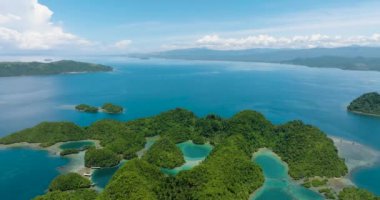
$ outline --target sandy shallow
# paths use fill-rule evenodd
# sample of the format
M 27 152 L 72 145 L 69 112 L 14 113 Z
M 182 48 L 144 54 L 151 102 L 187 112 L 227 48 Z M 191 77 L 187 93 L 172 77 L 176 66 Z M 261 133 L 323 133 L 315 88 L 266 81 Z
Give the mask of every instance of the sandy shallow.
M 69 163 L 63 166 L 58 169 L 60 173 L 64 173 L 73 172 L 89 178 L 90 177 L 83 175 L 86 174 L 92 174 L 93 170 L 84 166 L 84 159 L 85 151 L 82 151 L 78 153 L 65 156 L 63 157 L 69 159 Z M 48 147 L 41 147 L 39 143 L 26 143 L 26 142 L 10 144 L 8 145 L 4 145 L 0 144 L 0 148 L 28 148 L 38 150 L 44 150 L 48 151 L 51 156 L 60 156 L 60 152 L 63 150 L 59 148 L 63 144 L 73 142 L 81 142 L 79 141 L 69 141 L 67 142 L 60 142 Z M 80 140 L 82 141 L 86 141 L 93 142 L 96 148 L 102 148 L 100 144 L 100 141 L 94 140 Z
M 366 146 L 359 143 L 335 137 L 330 137 L 334 142 L 334 143 L 338 150 L 338 155 L 343 158 L 344 158 L 346 163 L 349 170 L 349 172 L 351 172 L 356 169 L 364 167 L 369 167 L 374 165 L 375 164 L 380 162 L 380 151 L 378 151 Z

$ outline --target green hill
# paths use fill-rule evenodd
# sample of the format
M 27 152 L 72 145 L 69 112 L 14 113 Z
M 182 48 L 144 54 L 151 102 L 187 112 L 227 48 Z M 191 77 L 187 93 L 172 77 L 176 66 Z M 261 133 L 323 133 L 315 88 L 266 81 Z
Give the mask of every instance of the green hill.
M 47 75 L 61 74 L 66 73 L 73 73 L 96 72 L 101 72 L 112 71 L 112 67 L 102 65 L 82 62 L 73 61 L 69 60 L 62 60 L 60 61 L 52 62 L 48 63 L 36 62 L 0 62 L 0 77 L 19 76 Z

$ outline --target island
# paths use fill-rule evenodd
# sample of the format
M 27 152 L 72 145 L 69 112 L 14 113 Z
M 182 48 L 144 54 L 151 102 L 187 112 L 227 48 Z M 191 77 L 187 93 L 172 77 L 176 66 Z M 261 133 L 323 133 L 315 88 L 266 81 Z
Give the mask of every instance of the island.
M 184 164 L 185 162 L 183 155 L 181 151 L 175 144 L 173 141 L 167 138 L 162 138 L 155 142 L 145 155 L 143 157 L 146 161 L 158 167 L 167 168 L 173 168 L 178 167 Z
M 47 75 L 51 75 L 69 73 L 77 73 L 98 72 L 104 72 L 113 71 L 112 67 L 106 66 L 104 65 L 88 63 L 69 60 L 60 60 L 62 61 L 48 62 L 0 62 L 0 77 L 23 76 Z
M 123 112 L 123 107 L 116 105 L 115 105 L 111 103 L 106 103 L 101 107 L 104 112 L 111 114 L 118 114 Z
M 380 94 L 376 92 L 370 92 L 372 93 L 367 93 L 362 95 L 356 99 L 351 102 L 347 108 L 348 111 L 359 114 L 369 115 L 376 116 L 380 116 Z
M 296 120 L 280 125 L 274 125 L 260 113 L 252 110 L 244 110 L 227 119 L 213 114 L 198 118 L 193 112 L 178 108 L 154 116 L 125 122 L 107 119 L 98 121 L 87 127 L 80 127 L 68 122 L 44 122 L 34 127 L 11 134 L 0 139 L 0 144 L 8 144 L 24 142 L 37 143 L 45 147 L 62 141 L 93 140 L 100 141 L 101 147 L 87 149 L 85 157 L 86 167 L 107 167 L 117 165 L 121 159 L 129 159 L 115 173 L 103 191 L 94 194 L 93 190 L 85 188 L 74 189 L 65 191 L 52 191 L 35 199 L 55 199 L 140 200 L 183 199 L 216 200 L 220 199 L 231 200 L 246 200 L 265 183 L 263 171 L 260 167 L 252 158 L 254 153 L 264 148 L 271 150 L 288 164 L 290 176 L 301 184 L 312 187 L 323 187 L 318 191 L 326 197 L 337 197 L 346 200 L 350 195 L 367 195 L 367 191 L 363 194 L 362 189 L 347 189 L 337 191 L 325 186 L 326 181 L 345 176 L 349 171 L 343 159 L 338 156 L 338 151 L 333 142 L 326 134 L 316 127 Z M 174 144 L 192 140 L 199 140 L 199 138 L 214 146 L 207 158 L 191 169 L 182 171 L 173 176 L 167 176 L 160 167 L 174 167 L 183 163 L 183 156 Z M 159 136 L 159 140 L 140 158 L 136 153 L 145 148 L 146 137 Z
M 97 113 L 99 109 L 100 108 L 92 106 L 85 104 L 80 104 L 76 106 L 75 105 L 75 109 L 82 112 L 93 113 Z

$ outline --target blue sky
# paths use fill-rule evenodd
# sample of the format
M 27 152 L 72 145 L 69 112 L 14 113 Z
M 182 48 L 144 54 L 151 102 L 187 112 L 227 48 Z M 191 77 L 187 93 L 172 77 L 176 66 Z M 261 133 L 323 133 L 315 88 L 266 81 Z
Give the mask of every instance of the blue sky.
M 145 52 L 181 48 L 206 47 L 216 49 L 238 49 L 267 47 L 272 48 L 308 48 L 320 46 L 327 47 L 346 46 L 356 44 L 361 45 L 376 46 L 380 44 L 380 2 L 375 0 L 302 0 L 236 0 L 232 1 L 212 0 L 159 0 L 49 0 L 1 0 L 0 5 L 0 51 L 23 52 L 40 52 L 47 51 L 68 52 L 79 51 L 83 53 L 101 53 Z

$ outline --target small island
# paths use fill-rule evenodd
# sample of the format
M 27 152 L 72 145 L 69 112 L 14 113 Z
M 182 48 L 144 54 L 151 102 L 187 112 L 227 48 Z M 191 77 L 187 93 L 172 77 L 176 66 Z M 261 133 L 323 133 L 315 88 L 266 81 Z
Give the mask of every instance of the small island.
M 85 104 L 80 104 L 76 106 L 75 109 L 82 112 L 93 113 L 97 113 L 99 109 L 100 108 L 92 106 Z
M 50 62 L 45 63 L 43 62 L 0 62 L 0 77 L 23 76 L 49 75 L 61 74 L 68 73 L 77 73 L 100 72 L 104 72 L 113 71 L 112 67 L 106 66 L 104 65 L 88 63 L 69 60 L 60 60 L 62 61 Z
M 359 114 L 369 115 L 376 116 L 380 116 L 380 94 L 376 92 L 370 92 L 372 93 L 368 93 L 364 94 L 353 101 L 350 104 L 347 108 L 348 111 Z
M 106 103 L 101 107 L 104 112 L 111 114 L 118 114 L 122 113 L 124 109 L 123 108 L 123 107 L 116 105 L 115 105 L 111 103 Z

